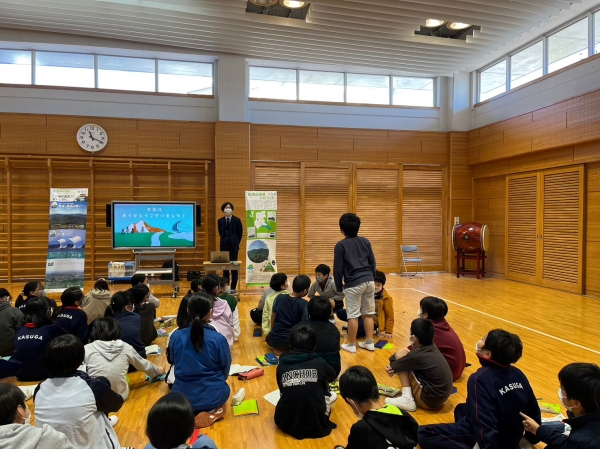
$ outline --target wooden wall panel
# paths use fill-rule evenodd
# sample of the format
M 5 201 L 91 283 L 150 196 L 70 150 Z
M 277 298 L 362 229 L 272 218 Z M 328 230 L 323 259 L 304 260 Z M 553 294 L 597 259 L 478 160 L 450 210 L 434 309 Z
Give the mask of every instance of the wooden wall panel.
M 600 164 L 596 163 L 588 166 L 586 172 L 587 207 L 586 222 L 586 233 L 585 288 L 585 294 L 593 296 L 600 297 L 600 265 L 598 262 L 600 259 Z
M 474 180 L 473 186 L 474 210 L 474 221 L 481 223 L 487 224 L 490 232 L 490 247 L 486 254 L 487 255 L 486 268 L 488 272 L 504 276 L 505 270 L 505 211 L 506 181 L 504 176 L 498 176 L 478 179 Z
M 448 173 L 449 181 L 449 213 L 444 228 L 447 244 L 447 266 L 454 272 L 456 265 L 456 253 L 452 245 L 452 235 L 454 224 L 454 217 L 458 217 L 460 222 L 468 222 L 473 220 L 472 209 L 472 199 L 473 195 L 472 188 L 472 169 L 468 166 L 467 153 L 467 133 L 460 133 L 456 132 L 449 135 L 449 168 Z

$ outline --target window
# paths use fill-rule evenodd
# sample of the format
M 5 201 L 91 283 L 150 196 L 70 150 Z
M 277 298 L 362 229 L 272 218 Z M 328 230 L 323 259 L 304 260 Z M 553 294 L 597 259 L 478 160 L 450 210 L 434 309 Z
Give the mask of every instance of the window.
M 420 78 L 398 77 L 393 77 L 393 83 L 392 92 L 394 105 L 418 106 L 427 107 L 434 107 L 434 102 L 433 87 L 434 83 L 432 78 Z
M 344 102 L 344 73 L 312 71 L 309 71 L 299 70 L 299 99 L 309 101 Z
M 295 69 L 263 68 L 265 67 L 250 67 L 250 87 L 249 96 L 255 98 L 271 99 L 290 100 L 297 100 L 297 94 L 296 87 L 297 83 L 296 76 L 297 73 Z
M 480 97 L 479 101 L 483 101 L 505 92 L 506 90 L 506 58 L 496 64 L 481 72 L 480 75 Z
M 390 104 L 390 88 L 389 84 L 390 80 L 390 76 L 377 75 L 355 74 L 347 74 L 347 103 L 377 104 Z
M 169 61 L 158 60 L 158 82 L 159 92 L 184 94 L 213 95 L 213 64 L 189 62 Z
M 156 88 L 155 67 L 155 60 L 149 59 L 134 58 L 111 56 L 98 56 L 98 87 L 105 89 L 112 89 L 138 91 L 147 91 L 154 92 Z
M 600 10 L 593 15 L 594 27 L 594 54 L 596 54 L 600 53 Z
M 517 87 L 542 76 L 543 74 L 543 41 L 540 41 L 515 54 L 511 58 L 511 88 Z
M 94 60 L 94 56 L 86 54 L 44 52 L 36 52 L 36 75 L 35 84 L 39 85 L 62 86 L 88 88 L 95 88 Z
M 31 51 L 9 50 L 0 50 L 0 83 L 11 84 L 31 84 L 31 77 L 32 73 L 31 62 Z
M 548 73 L 555 71 L 588 57 L 588 19 L 584 18 L 548 37 L 548 46 L 549 62 Z

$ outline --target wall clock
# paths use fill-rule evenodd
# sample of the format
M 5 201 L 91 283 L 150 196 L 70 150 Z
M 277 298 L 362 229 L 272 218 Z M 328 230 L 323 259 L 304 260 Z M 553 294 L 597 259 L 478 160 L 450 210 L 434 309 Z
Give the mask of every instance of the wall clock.
M 94 153 L 103 150 L 106 146 L 108 142 L 108 136 L 105 130 L 100 126 L 93 124 L 86 124 L 81 127 L 77 133 L 77 141 L 79 145 L 83 150 Z

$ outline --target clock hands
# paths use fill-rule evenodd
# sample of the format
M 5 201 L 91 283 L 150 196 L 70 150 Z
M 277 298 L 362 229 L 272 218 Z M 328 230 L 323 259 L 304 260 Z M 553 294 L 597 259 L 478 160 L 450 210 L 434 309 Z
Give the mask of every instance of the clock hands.
M 100 140 L 93 137 L 93 136 L 89 130 L 88 133 L 91 139 L 96 141 L 100 142 Z

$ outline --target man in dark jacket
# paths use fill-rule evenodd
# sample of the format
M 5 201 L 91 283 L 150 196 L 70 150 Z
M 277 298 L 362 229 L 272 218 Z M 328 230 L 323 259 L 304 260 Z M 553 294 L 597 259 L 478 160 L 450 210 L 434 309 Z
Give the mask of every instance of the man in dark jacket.
M 277 367 L 277 382 L 281 395 L 276 407 L 274 419 L 279 429 L 297 439 L 312 438 L 319 438 L 329 435 L 336 425 L 329 420 L 331 410 L 330 403 L 326 398 L 329 394 L 328 384 L 337 378 L 334 369 L 324 360 L 313 352 L 317 341 L 317 335 L 315 331 L 305 324 L 298 324 L 291 329 L 289 336 L 289 340 L 292 351 L 283 354 Z
M 566 408 L 569 418 L 563 421 L 571 427 L 570 436 L 565 435 L 563 431 L 547 425 L 540 426 L 535 420 L 522 413 L 525 429 L 530 432 L 537 435 L 546 445 L 546 449 L 595 449 L 600 448 L 600 369 L 596 364 L 582 363 L 572 363 L 562 368 L 558 375 L 560 384 L 559 395 L 562 405 Z
M 345 449 L 387 449 L 391 447 L 399 449 L 413 449 L 417 443 L 417 436 L 418 424 L 413 417 L 390 404 L 382 406 L 380 402 L 377 382 L 370 370 L 363 366 L 352 366 L 340 378 L 340 393 L 342 397 L 350 406 L 356 415 L 363 418 L 352 426 L 348 439 L 348 443 Z M 335 449 L 344 449 L 341 445 Z
M 456 406 L 455 413 L 455 423 L 420 427 L 418 438 L 421 449 L 453 449 L 478 445 L 480 449 L 518 449 L 525 430 L 519 413 L 524 412 L 533 418 L 536 423 L 541 423 L 541 412 L 533 391 L 525 375 L 518 369 L 511 365 L 517 362 L 522 356 L 523 346 L 518 336 L 499 329 L 491 331 L 477 343 L 477 353 L 482 367 L 469 377 L 467 403 Z M 539 438 L 527 431 L 524 437 L 532 444 L 539 442 Z
M 230 261 L 237 261 L 240 247 L 240 243 L 243 235 L 243 228 L 242 221 L 237 217 L 233 215 L 234 206 L 231 202 L 226 202 L 221 206 L 221 210 L 225 215 L 218 220 L 218 230 L 220 237 L 220 251 L 229 251 Z M 232 270 L 231 283 L 230 282 L 231 294 L 235 294 L 238 277 L 238 270 Z M 223 270 L 224 277 L 230 279 L 229 270 Z
M 0 288 L 0 357 L 11 356 L 13 355 L 14 347 L 14 338 L 16 330 L 23 325 L 24 321 L 23 313 L 18 309 L 11 306 L 12 300 L 9 292 L 5 288 Z

